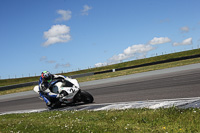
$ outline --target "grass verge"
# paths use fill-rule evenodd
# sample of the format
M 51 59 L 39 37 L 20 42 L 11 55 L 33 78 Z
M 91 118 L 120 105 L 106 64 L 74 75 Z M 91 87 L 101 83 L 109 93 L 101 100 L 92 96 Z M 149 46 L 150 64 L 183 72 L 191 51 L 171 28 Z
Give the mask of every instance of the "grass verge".
M 191 64 L 200 63 L 200 58 L 194 58 L 196 59 L 191 59 L 180 61 L 173 62 L 160 64 L 158 65 L 154 65 L 150 66 L 142 67 L 131 69 L 120 71 L 109 73 L 95 75 L 84 77 L 78 78 L 76 79 L 80 82 L 83 82 L 95 80 L 108 78 L 120 76 L 132 74 L 137 73 L 145 72 L 150 71 L 163 69 L 168 68 L 180 66 L 187 65 Z M 0 95 L 3 95 L 13 93 L 27 91 L 32 90 L 34 86 L 32 86 L 28 87 L 18 88 L 10 90 L 0 91 Z
M 172 108 L 164 109 L 162 108 L 154 110 L 150 109 L 135 109 L 119 110 L 97 111 L 64 111 L 66 112 L 58 111 L 54 111 L 38 113 L 14 114 L 4 115 L 0 116 L 1 123 L 0 124 L 0 132 L 35 132 L 40 132 L 44 133 L 49 132 L 76 132 L 80 133 L 96 132 L 94 133 L 103 132 L 121 132 L 119 133 L 128 132 L 200 132 L 200 109 L 180 109 L 173 107 Z
M 192 64 L 200 63 L 200 58 L 194 58 L 196 59 L 191 59 L 180 61 L 173 62 L 160 64 L 156 65 L 142 67 L 131 69 L 119 71 L 108 73 L 101 74 L 89 76 L 85 77 L 77 78 L 79 82 L 83 82 L 88 81 L 95 80 L 108 78 L 121 76 L 126 75 L 134 74 L 136 73 L 140 73 L 144 72 L 157 70 L 169 68 L 181 66 Z
M 0 91 L 0 95 L 3 95 L 15 93 L 28 91 L 33 90 L 34 86 L 30 86 L 26 87 L 23 87 L 9 90 Z

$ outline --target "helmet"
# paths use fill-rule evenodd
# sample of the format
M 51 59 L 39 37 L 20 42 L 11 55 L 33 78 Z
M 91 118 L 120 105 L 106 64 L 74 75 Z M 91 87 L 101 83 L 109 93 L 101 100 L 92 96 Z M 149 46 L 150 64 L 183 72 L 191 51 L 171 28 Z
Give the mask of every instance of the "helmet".
M 52 81 L 52 74 L 51 73 L 47 71 L 43 71 L 41 75 L 41 76 L 43 80 L 48 82 Z

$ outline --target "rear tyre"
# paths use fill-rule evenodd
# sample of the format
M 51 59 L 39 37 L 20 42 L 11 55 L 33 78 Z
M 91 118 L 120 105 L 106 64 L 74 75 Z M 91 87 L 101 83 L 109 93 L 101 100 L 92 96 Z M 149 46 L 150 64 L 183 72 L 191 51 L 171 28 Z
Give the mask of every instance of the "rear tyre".
M 93 96 L 89 93 L 85 91 L 81 90 L 81 98 L 84 103 L 92 103 L 94 100 Z

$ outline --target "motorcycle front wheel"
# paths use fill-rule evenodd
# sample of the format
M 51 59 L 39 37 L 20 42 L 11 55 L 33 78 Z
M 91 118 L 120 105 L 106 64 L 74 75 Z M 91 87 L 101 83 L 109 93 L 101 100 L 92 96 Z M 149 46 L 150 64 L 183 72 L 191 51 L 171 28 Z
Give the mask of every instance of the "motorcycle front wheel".
M 93 96 L 89 93 L 83 90 L 81 90 L 81 98 L 84 103 L 92 103 L 94 100 Z

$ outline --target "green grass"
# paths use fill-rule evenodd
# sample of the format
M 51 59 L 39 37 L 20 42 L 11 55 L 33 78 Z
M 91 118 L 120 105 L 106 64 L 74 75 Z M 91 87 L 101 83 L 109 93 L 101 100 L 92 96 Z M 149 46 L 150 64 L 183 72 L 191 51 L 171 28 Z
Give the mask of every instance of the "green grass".
M 132 132 L 178 132 L 200 132 L 200 109 L 180 109 L 173 107 L 172 108 L 164 109 L 162 108 L 154 110 L 150 109 L 136 109 L 120 110 L 98 111 L 64 111 L 66 112 L 59 111 L 55 111 L 38 113 L 14 114 L 4 115 L 0 116 L 0 132 L 29 132 L 31 133 L 40 132 L 44 133 L 49 132 L 65 132 L 92 133 L 109 132 L 109 133 L 113 132 L 117 133 Z
M 34 86 L 30 86 L 26 87 L 23 87 L 9 90 L 0 91 L 0 95 L 4 95 L 8 94 L 21 92 L 33 90 Z
M 109 78 L 114 77 L 126 75 L 137 73 L 145 72 L 150 71 L 163 69 L 167 68 L 180 66 L 187 65 L 191 64 L 200 63 L 200 58 L 194 58 L 196 59 L 191 59 L 180 61 L 173 62 L 160 64 L 156 65 L 142 67 L 131 69 L 120 71 L 118 71 L 110 73 L 101 74 L 89 76 L 78 78 L 76 79 L 80 82 L 84 82 L 94 80 Z M 30 87 L 25 87 L 13 89 L 10 90 L 0 91 L 0 95 L 4 95 L 7 94 L 20 92 L 32 90 L 34 86 L 28 86 Z
M 142 67 L 131 69 L 120 71 L 119 71 L 108 73 L 101 74 L 89 76 L 85 77 L 77 78 L 79 82 L 83 82 L 88 81 L 95 80 L 108 78 L 121 76 L 144 72 L 158 70 L 168 68 L 182 66 L 192 64 L 200 63 L 200 58 L 194 58 L 196 59 L 191 59 L 180 61 L 173 62 L 160 64 L 156 65 Z
M 22 78 L 10 79 L 4 79 L 0 80 L 0 87 L 3 86 L 5 86 L 17 84 L 31 82 L 35 81 L 39 81 L 39 79 L 41 77 L 38 76 L 34 76 L 36 77 L 26 77 Z
M 193 55 L 200 54 L 200 49 L 194 49 L 196 50 L 192 50 L 181 52 L 170 54 L 158 56 L 144 59 L 136 60 L 131 61 L 117 64 L 101 67 L 88 69 L 72 72 L 67 73 L 63 73 L 62 75 L 69 76 L 73 75 L 86 73 L 91 72 L 97 72 L 107 70 L 115 69 L 125 67 L 137 65 L 158 61 L 160 61 L 170 59 L 181 57 Z M 23 78 L 11 79 L 0 80 L 0 86 L 4 86 L 23 83 L 29 82 L 38 81 L 39 77 L 40 76 L 36 76 L 34 77 L 27 77 Z

